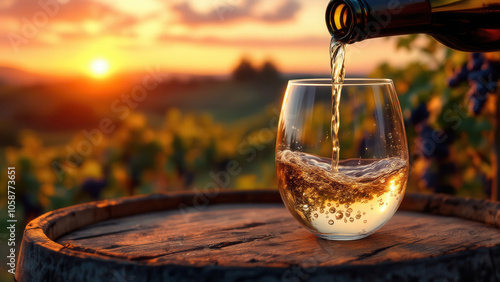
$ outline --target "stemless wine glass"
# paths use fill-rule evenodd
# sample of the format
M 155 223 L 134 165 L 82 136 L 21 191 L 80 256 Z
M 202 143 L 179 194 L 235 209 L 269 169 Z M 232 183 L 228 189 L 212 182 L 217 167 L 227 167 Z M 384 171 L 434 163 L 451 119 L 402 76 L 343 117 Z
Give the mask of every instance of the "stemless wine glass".
M 304 227 L 319 237 L 331 240 L 351 240 L 363 238 L 373 233 L 385 224 L 396 211 L 404 195 L 408 174 L 408 152 L 405 131 L 399 102 L 392 81 L 388 79 L 347 79 L 341 84 L 333 85 L 341 88 L 339 111 L 340 124 L 338 135 L 340 153 L 338 167 L 334 166 L 337 158 L 332 158 L 332 79 L 289 80 L 282 107 L 279 123 L 276 150 L 276 169 L 280 193 L 283 201 L 290 212 Z

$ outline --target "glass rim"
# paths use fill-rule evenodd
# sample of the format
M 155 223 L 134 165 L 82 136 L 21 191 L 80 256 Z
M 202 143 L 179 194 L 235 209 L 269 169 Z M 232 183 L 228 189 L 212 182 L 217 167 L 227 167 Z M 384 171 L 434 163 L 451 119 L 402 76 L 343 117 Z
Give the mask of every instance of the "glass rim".
M 333 83 L 333 85 L 354 86 L 365 86 L 384 85 L 388 85 L 393 83 L 392 79 L 378 78 L 345 78 L 343 83 Z M 331 86 L 332 82 L 331 78 L 312 78 L 308 79 L 294 79 L 288 81 L 289 85 L 306 86 Z

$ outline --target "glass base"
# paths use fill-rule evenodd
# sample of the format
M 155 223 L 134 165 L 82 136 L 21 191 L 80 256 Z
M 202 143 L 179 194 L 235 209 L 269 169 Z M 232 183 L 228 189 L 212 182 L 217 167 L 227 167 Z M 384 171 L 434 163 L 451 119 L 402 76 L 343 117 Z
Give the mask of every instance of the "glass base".
M 348 234 L 350 235 L 334 234 L 318 234 L 316 233 L 315 235 L 320 238 L 328 240 L 337 241 L 346 241 L 357 240 L 365 238 L 371 235 L 373 233 L 359 234 L 354 235 Z

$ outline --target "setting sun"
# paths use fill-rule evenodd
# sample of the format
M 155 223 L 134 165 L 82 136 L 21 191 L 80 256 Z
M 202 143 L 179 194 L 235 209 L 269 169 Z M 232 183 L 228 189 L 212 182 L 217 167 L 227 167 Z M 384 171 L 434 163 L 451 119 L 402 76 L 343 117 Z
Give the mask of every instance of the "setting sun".
M 90 73 L 95 77 L 101 78 L 109 74 L 109 63 L 107 60 L 100 58 L 93 60 L 90 65 Z

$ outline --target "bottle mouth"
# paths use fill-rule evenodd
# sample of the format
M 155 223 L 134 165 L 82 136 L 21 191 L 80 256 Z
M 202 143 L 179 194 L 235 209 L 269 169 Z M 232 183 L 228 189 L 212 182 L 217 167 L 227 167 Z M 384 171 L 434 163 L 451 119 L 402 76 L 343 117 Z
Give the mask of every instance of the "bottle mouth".
M 354 7 L 352 1 L 338 0 L 331 0 L 328 5 L 326 11 L 326 19 L 327 27 L 331 35 L 338 41 L 346 43 L 352 43 L 355 39 L 355 34 L 353 31 L 358 21 L 358 15 L 361 11 L 360 7 L 356 5 Z

